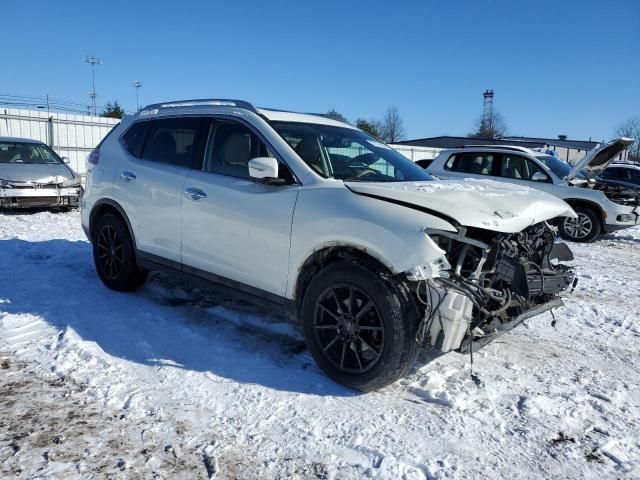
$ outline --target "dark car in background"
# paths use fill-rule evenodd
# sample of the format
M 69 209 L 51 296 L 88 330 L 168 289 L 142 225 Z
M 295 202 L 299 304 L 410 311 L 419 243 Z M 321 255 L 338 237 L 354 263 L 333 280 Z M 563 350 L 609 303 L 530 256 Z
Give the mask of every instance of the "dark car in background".
M 603 191 L 607 197 L 611 199 L 617 203 L 629 205 L 640 205 L 640 165 L 628 163 L 614 163 L 605 169 L 596 179 L 595 189 Z
M 77 206 L 82 193 L 81 178 L 66 164 L 67 160 L 60 157 L 47 145 L 35 140 L 7 137 L 0 137 L 0 208 L 69 208 Z

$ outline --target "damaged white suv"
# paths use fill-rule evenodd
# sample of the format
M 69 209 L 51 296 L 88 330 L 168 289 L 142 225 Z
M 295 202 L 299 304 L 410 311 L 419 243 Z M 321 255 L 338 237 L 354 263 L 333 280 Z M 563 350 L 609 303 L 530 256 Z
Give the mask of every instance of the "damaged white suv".
M 97 273 L 108 287 L 122 291 L 139 288 L 150 269 L 171 269 L 221 283 L 281 305 L 302 323 L 308 347 L 320 367 L 337 382 L 366 391 L 383 387 L 409 372 L 421 346 L 465 352 L 494 338 L 530 316 L 562 304 L 558 295 L 574 283 L 572 269 L 558 262 L 573 258 L 565 244 L 556 244 L 554 231 L 546 221 L 576 214 L 565 202 L 537 190 L 488 182 L 438 181 L 403 156 L 352 126 L 319 116 L 256 108 L 240 100 L 191 100 L 152 105 L 122 121 L 89 157 L 86 190 L 81 202 L 83 228 L 91 241 Z

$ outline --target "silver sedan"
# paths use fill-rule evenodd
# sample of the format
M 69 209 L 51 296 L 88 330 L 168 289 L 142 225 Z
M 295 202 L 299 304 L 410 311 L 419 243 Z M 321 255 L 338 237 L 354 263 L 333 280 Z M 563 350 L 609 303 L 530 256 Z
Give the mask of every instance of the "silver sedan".
M 66 164 L 67 160 L 61 158 L 47 145 L 38 141 L 20 138 L 0 137 L 0 208 L 28 208 L 43 207 L 66 208 L 77 206 L 82 193 L 81 178 Z

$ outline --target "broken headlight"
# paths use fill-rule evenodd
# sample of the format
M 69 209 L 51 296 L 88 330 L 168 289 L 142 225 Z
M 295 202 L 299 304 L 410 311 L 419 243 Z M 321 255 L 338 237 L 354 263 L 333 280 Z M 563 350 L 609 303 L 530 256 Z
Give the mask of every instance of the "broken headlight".
M 67 188 L 79 186 L 81 185 L 81 181 L 80 177 L 74 177 L 71 179 L 69 179 L 59 184 L 60 188 Z

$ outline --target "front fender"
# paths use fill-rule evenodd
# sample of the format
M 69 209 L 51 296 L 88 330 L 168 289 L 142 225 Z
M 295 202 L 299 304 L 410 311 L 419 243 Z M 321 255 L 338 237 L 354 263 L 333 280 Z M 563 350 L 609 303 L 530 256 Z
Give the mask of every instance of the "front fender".
M 354 194 L 344 187 L 321 187 L 301 190 L 293 218 L 289 272 L 286 297 L 293 299 L 298 276 L 307 259 L 320 249 L 339 246 L 355 248 L 373 257 L 395 274 L 408 271 L 442 257 L 443 252 L 424 232 L 424 227 L 455 232 L 455 227 L 443 219 L 409 208 L 384 201 Z

